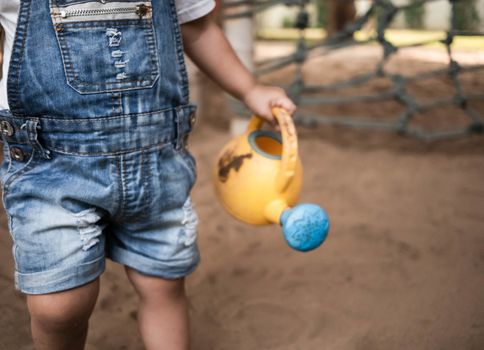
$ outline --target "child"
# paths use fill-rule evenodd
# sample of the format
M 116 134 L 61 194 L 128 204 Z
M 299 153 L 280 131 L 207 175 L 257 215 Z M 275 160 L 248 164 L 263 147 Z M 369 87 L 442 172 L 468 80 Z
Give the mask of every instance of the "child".
M 196 178 L 195 162 L 185 145 L 194 120 L 194 108 L 189 102 L 183 51 L 206 73 L 227 91 L 244 102 L 251 110 L 275 125 L 269 108 L 279 105 L 293 113 L 295 106 L 280 88 L 259 86 L 237 58 L 221 31 L 207 16 L 214 6 L 213 0 L 114 0 L 1 0 L 0 19 L 6 35 L 4 69 L 0 99 L 0 126 L 4 143 L 4 160 L 1 170 L 4 203 L 14 244 L 16 287 L 27 295 L 33 339 L 37 349 L 82 349 L 86 340 L 88 321 L 99 293 L 99 277 L 104 269 L 105 256 L 124 265 L 128 277 L 139 296 L 138 322 L 141 335 L 147 349 L 189 349 L 187 308 L 183 278 L 194 270 L 199 260 L 196 238 L 197 217 L 191 205 L 189 194 Z

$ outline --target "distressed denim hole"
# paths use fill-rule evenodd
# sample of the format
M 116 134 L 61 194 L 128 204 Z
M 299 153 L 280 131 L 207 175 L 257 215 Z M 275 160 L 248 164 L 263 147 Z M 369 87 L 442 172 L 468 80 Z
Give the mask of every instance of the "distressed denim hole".
M 109 47 L 117 47 L 120 45 L 122 38 L 122 32 L 115 28 L 107 28 L 106 31 L 106 35 L 108 38 L 109 43 L 108 44 Z
M 182 238 L 182 242 L 185 246 L 189 246 L 195 243 L 197 236 L 198 216 L 195 211 L 192 204 L 190 197 L 189 197 L 184 204 L 183 207 L 184 219 L 183 217 L 182 223 L 184 226 L 184 235 Z
M 102 234 L 104 229 L 107 225 L 99 225 L 99 222 L 102 217 L 99 213 L 96 212 L 96 208 L 92 208 L 80 212 L 73 215 L 77 218 L 77 223 L 80 235 L 80 238 L 83 243 L 82 249 L 86 251 L 88 250 L 100 242 L 99 236 Z

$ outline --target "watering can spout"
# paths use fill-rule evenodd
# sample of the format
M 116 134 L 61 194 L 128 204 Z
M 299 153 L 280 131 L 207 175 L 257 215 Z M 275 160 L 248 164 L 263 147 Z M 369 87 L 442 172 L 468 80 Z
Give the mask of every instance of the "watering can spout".
M 313 204 L 300 204 L 290 208 L 281 198 L 273 201 L 266 207 L 265 214 L 268 220 L 274 223 L 279 223 L 282 227 L 284 236 L 286 241 L 290 247 L 298 251 L 307 252 L 318 248 L 325 240 L 329 231 L 329 219 L 327 214 L 320 206 Z
M 329 231 L 329 218 L 325 211 L 317 205 L 313 204 L 300 204 L 292 208 L 284 210 L 281 216 L 280 220 L 283 230 L 284 236 L 289 246 L 299 251 L 306 252 L 316 249 L 325 241 Z

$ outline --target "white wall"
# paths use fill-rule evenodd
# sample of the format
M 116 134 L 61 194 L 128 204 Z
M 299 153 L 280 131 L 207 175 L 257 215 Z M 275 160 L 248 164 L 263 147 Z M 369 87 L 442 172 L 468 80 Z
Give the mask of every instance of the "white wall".
M 425 10 L 425 21 L 427 29 L 435 29 L 440 30 L 445 29 L 449 29 L 450 25 L 451 17 L 451 6 L 449 1 L 438 1 L 438 2 L 427 4 Z
M 436 2 L 425 4 L 425 14 L 424 21 L 426 29 L 435 30 L 445 30 L 449 28 L 451 7 L 448 0 L 442 0 Z M 404 13 L 400 12 L 394 21 L 392 27 L 397 28 L 406 28 L 407 26 L 405 19 Z M 405 0 L 394 0 L 395 4 L 403 5 L 409 2 Z
M 357 13 L 357 17 L 358 16 L 364 15 L 371 6 L 372 2 L 372 0 L 358 0 L 360 1 L 355 1 L 355 5 Z
M 260 13 L 256 17 L 256 21 L 259 28 L 281 28 L 284 18 L 288 18 L 294 23 L 297 17 L 299 10 L 298 6 L 292 6 L 290 7 L 282 5 L 277 5 L 273 7 Z M 313 4 L 308 4 L 306 7 L 310 15 L 310 23 L 316 23 L 316 12 L 315 8 Z
M 480 31 L 484 31 L 484 0 L 480 0 L 477 7 L 479 13 L 480 19 L 480 28 L 479 26 Z
M 293 20 L 297 17 L 297 10 L 293 7 L 289 7 L 282 5 L 277 5 L 268 10 L 265 11 L 257 15 L 257 22 L 260 27 L 269 28 L 278 28 L 282 27 L 282 24 L 285 18 L 287 17 Z

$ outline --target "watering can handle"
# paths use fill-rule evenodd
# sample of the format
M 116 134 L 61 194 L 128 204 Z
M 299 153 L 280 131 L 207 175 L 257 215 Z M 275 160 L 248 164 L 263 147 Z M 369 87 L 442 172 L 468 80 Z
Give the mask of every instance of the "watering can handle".
M 282 135 L 283 145 L 281 164 L 281 168 L 277 179 L 276 188 L 281 192 L 285 191 L 295 174 L 298 154 L 298 144 L 296 130 L 292 118 L 287 111 L 281 108 L 275 107 L 272 112 L 280 127 Z M 247 131 L 250 132 L 260 129 L 264 121 L 263 119 L 254 115 L 249 123 Z

